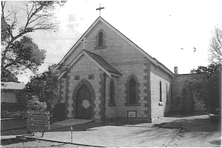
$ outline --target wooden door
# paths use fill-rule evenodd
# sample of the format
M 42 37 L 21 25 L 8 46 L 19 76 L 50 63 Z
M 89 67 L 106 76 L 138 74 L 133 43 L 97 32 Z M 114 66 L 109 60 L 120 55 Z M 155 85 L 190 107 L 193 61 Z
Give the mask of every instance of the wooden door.
M 79 119 L 91 119 L 91 95 L 88 87 L 84 84 L 79 88 L 79 89 L 77 93 L 77 104 L 76 102 L 77 108 L 76 106 L 77 110 L 77 116 L 75 116 Z

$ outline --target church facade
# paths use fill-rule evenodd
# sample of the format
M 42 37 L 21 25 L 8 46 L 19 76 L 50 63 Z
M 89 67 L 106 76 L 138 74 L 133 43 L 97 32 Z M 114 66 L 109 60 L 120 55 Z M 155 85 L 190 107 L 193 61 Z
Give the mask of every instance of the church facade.
M 126 118 L 144 119 L 150 122 L 155 119 L 163 117 L 164 115 L 172 110 L 173 103 L 172 88 L 173 80 L 176 75 L 157 60 L 149 55 L 119 31 L 101 17 L 98 17 L 95 21 L 55 67 L 54 71 L 59 71 L 60 89 L 59 95 L 61 103 L 65 103 L 66 105 L 67 118 L 72 118 L 89 119 L 97 121 L 104 121 L 105 119 L 121 117 Z M 201 106 L 202 104 L 198 102 Z

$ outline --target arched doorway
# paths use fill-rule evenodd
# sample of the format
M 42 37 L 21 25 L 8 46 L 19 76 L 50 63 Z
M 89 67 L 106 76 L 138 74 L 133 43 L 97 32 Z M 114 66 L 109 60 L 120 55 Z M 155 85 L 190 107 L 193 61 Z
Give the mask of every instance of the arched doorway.
M 80 119 L 91 119 L 91 96 L 90 92 L 88 88 L 84 83 L 79 89 L 77 95 L 76 111 L 77 115 L 76 117 Z
M 75 118 L 80 119 L 92 119 L 93 115 L 93 103 L 92 103 L 95 97 L 94 90 L 91 84 L 86 80 L 83 80 L 79 82 L 79 83 L 76 87 L 73 94 L 74 106 L 73 114 Z

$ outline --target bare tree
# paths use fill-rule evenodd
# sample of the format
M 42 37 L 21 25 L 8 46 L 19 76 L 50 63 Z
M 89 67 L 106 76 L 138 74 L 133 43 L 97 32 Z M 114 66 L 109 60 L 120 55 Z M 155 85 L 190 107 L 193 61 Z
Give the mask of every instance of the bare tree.
M 220 28 L 216 27 L 213 33 L 212 39 L 211 40 L 210 47 L 209 52 L 210 50 L 210 56 L 209 58 L 211 62 L 212 63 L 216 65 L 221 64 L 222 62 L 222 30 Z
M 45 56 L 44 51 L 39 49 L 37 45 L 34 43 L 30 37 L 26 37 L 26 35 L 32 32 L 40 30 L 50 30 L 55 29 L 57 25 L 55 21 L 53 10 L 60 6 L 64 4 L 64 2 L 54 1 L 32 1 L 14 2 L 18 5 L 13 5 L 12 2 L 1 1 L 1 36 L 2 34 L 1 41 L 2 46 L 1 51 L 1 72 L 2 76 L 16 75 L 15 71 L 27 69 L 34 71 L 43 63 Z M 39 52 L 40 57 L 36 59 L 32 56 L 37 56 Z

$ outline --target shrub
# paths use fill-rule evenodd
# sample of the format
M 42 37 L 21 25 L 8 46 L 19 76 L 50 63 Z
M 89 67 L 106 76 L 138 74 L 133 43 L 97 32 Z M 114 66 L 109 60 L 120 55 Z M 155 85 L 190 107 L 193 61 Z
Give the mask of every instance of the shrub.
M 31 110 L 46 111 L 47 107 L 47 106 L 46 102 L 40 102 L 38 97 L 33 95 L 31 101 L 30 99 L 27 103 L 27 109 L 30 110 Z

